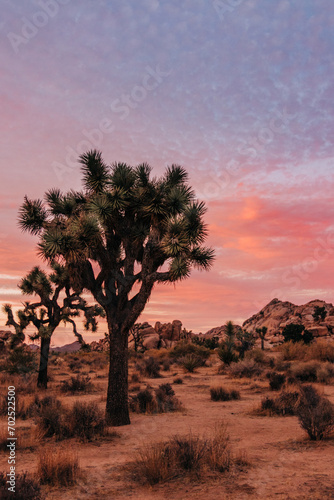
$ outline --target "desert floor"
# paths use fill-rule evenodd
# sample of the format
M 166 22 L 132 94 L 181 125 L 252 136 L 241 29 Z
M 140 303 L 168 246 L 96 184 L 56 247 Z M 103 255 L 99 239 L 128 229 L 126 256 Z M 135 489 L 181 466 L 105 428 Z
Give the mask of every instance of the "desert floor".
M 42 486 L 47 499 L 77 500 L 94 499 L 134 499 L 139 500 L 180 499 L 184 500 L 205 499 L 307 499 L 311 500 L 334 499 L 334 438 L 314 442 L 310 441 L 294 416 L 279 417 L 257 416 L 253 412 L 264 396 L 273 394 L 265 378 L 253 379 L 233 379 L 225 374 L 218 374 L 219 359 L 212 355 L 208 365 L 197 369 L 195 373 L 186 374 L 179 365 L 172 365 L 169 371 L 161 371 L 162 378 L 141 377 L 140 382 L 130 384 L 131 389 L 145 388 L 147 384 L 154 388 L 163 383 L 170 382 L 184 409 L 173 413 L 153 414 L 131 414 L 131 425 L 117 428 L 117 435 L 108 439 L 101 438 L 84 444 L 73 438 L 56 442 L 52 439 L 41 438 L 32 446 L 25 448 L 23 438 L 17 450 L 17 473 L 25 471 L 35 475 L 39 451 L 45 447 L 51 451 L 57 448 L 66 448 L 77 452 L 81 469 L 77 484 L 70 487 L 58 487 Z M 248 465 L 223 474 L 212 473 L 200 478 L 181 478 L 153 486 L 136 483 L 129 475 L 125 467 L 146 444 L 167 439 L 176 434 L 210 435 L 215 425 L 222 421 L 226 422 L 233 453 L 243 455 Z M 93 368 L 82 364 L 77 371 L 89 374 L 95 387 L 93 391 L 80 395 L 62 394 L 59 390 L 59 382 L 74 374 L 68 371 L 66 355 L 62 355 L 64 359 L 59 362 L 50 364 L 51 381 L 47 393 L 54 394 L 66 405 L 71 406 L 75 400 L 94 401 L 104 410 L 107 381 L 107 367 Z M 239 390 L 242 398 L 236 401 L 216 402 L 210 400 L 210 386 L 221 385 Z M 36 425 L 33 419 L 17 420 L 17 436 L 31 434 Z M 330 400 L 334 403 L 334 385 L 316 385 Z M 1 451 L 1 471 L 7 471 L 7 452 Z M 5 394 L 6 384 L 10 383 L 11 376 L 2 375 L 1 393 Z M 173 380 L 179 376 L 184 380 L 182 385 L 173 384 Z M 1 416 L 1 428 L 6 427 L 6 419 Z M 130 361 L 130 374 L 134 369 L 135 361 Z M 35 395 L 27 394 L 26 399 Z

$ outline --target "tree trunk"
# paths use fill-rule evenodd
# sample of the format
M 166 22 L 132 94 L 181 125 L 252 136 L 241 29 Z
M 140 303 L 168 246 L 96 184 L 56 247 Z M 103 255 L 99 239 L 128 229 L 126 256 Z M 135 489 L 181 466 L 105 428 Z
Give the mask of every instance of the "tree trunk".
M 109 360 L 109 374 L 106 409 L 106 418 L 107 422 L 114 426 L 130 425 L 128 398 L 128 335 L 121 331 L 120 325 L 113 323 L 107 314 L 109 333 L 109 345 L 110 349 Z
M 261 337 L 261 349 L 264 350 L 264 337 Z
M 50 343 L 51 339 L 49 338 L 41 338 L 40 361 L 38 377 L 38 379 L 37 383 L 38 387 L 47 389 L 48 373 L 47 375 L 48 362 Z

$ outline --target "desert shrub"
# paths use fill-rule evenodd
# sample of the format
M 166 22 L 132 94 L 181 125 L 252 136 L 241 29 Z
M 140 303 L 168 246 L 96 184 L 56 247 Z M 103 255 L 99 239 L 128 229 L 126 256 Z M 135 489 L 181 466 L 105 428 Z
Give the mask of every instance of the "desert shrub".
M 76 402 L 69 414 L 69 421 L 70 433 L 74 436 L 78 437 L 81 441 L 88 441 L 97 436 L 103 436 L 106 432 L 106 424 L 103 412 L 99 409 L 95 403 L 84 403 Z
M 137 372 L 133 372 L 129 377 L 129 381 L 132 383 L 136 383 L 140 382 L 141 378 L 140 375 L 141 374 Z
M 238 360 L 238 355 L 233 351 L 229 349 L 224 345 L 222 345 L 218 348 L 217 353 L 219 358 L 224 364 L 229 365 L 233 362 L 237 362 Z
M 155 391 L 155 397 L 158 409 L 158 412 L 170 412 L 177 411 L 181 409 L 181 405 L 179 401 L 175 396 L 175 393 L 172 387 L 168 382 L 159 386 Z
M 277 347 L 278 350 L 281 354 L 281 360 L 285 361 L 298 360 L 304 360 L 309 347 L 302 342 L 295 342 L 291 340 L 284 343 Z
M 137 413 L 161 413 L 177 411 L 181 409 L 181 405 L 179 401 L 175 396 L 175 393 L 171 385 L 169 383 L 160 385 L 154 392 L 148 388 L 137 393 L 130 401 L 130 406 L 131 410 Z
M 134 367 L 141 373 L 146 376 L 150 378 L 159 378 L 161 377 L 160 370 L 160 366 L 159 362 L 153 357 L 151 356 L 147 358 L 145 358 L 139 363 Z
M 334 363 L 334 345 L 332 342 L 331 344 L 323 341 L 318 341 L 311 344 L 308 348 L 306 354 L 306 360 L 316 360 L 326 362 Z
M 271 390 L 273 390 L 277 391 L 281 389 L 286 380 L 286 376 L 283 374 L 272 371 L 267 374 L 267 376 L 269 380 L 269 385 Z
M 319 364 L 316 370 L 316 374 L 317 382 L 326 384 L 331 383 L 334 377 L 334 364 L 329 362 L 325 362 L 327 363 L 323 363 Z
M 210 387 L 210 392 L 211 400 L 216 401 L 222 401 L 239 400 L 240 398 L 240 392 L 236 390 L 224 389 L 226 388 L 220 387 L 212 387 L 211 389 Z
M 310 343 L 313 339 L 313 333 L 305 329 L 304 325 L 298 324 L 288 324 L 290 325 L 286 325 L 282 332 L 282 334 L 284 338 L 284 342 L 292 341 L 293 342 L 302 342 L 306 344 L 310 344 Z
M 319 394 L 315 388 L 309 384 L 305 386 L 301 387 L 301 400 L 297 410 L 297 414 L 300 425 L 308 434 L 311 440 L 320 440 L 330 433 L 334 430 L 334 405 L 325 397 Z
M 191 434 L 184 436 L 175 436 L 165 443 L 157 443 L 147 446 L 140 451 L 136 461 L 130 465 L 130 472 L 135 480 L 152 485 L 169 480 L 175 477 L 181 477 L 191 474 L 196 474 L 199 478 L 203 470 L 209 469 L 223 473 L 231 468 L 232 460 L 229 439 L 224 429 L 218 432 L 211 438 L 201 438 Z
M 152 412 L 154 408 L 153 401 L 153 396 L 152 391 L 147 388 L 146 389 L 138 392 L 137 395 L 133 396 L 131 400 L 130 401 L 130 406 L 131 410 L 137 413 L 148 413 Z
M 202 346 L 197 345 L 191 342 L 184 341 L 180 341 L 172 349 L 169 354 L 172 359 L 177 360 L 189 354 L 193 354 L 196 355 L 202 359 L 202 363 L 204 366 L 205 361 L 209 358 L 210 354 L 210 350 Z
M 241 377 L 252 378 L 253 376 L 257 376 L 261 374 L 262 370 L 261 366 L 252 359 L 245 359 L 238 362 L 233 362 L 229 367 L 228 371 L 232 377 L 241 378 Z
M 36 355 L 33 351 L 23 346 L 18 346 L 9 351 L 7 358 L 2 366 L 2 369 L 12 374 L 16 373 L 19 374 L 25 374 L 34 372 L 37 370 Z
M 54 486 L 69 486 L 74 484 L 77 482 L 77 478 L 79 471 L 78 457 L 73 452 L 65 450 L 54 451 L 49 449 L 41 452 L 38 459 L 37 475 L 41 484 L 48 484 Z
M 161 361 L 161 366 L 164 372 L 165 371 L 169 371 L 171 366 L 171 360 L 169 359 L 165 359 Z
M 78 437 L 82 441 L 91 440 L 97 436 L 102 436 L 106 434 L 106 423 L 103 414 L 94 402 L 86 403 L 75 402 L 71 409 L 65 409 L 57 399 L 49 404 L 40 406 L 38 413 L 36 418 L 40 429 L 44 437 L 54 437 L 58 440 L 74 437 Z
M 59 400 L 54 400 L 49 404 L 40 406 L 39 410 L 37 414 L 37 420 L 39 427 L 43 434 L 43 437 L 49 437 L 56 436 L 57 439 L 61 439 L 68 436 L 68 432 L 64 422 L 64 410 Z
M 217 348 L 219 344 L 219 337 L 203 338 L 196 335 L 197 336 L 195 336 L 191 338 L 191 342 L 199 346 L 205 347 L 206 349 L 213 350 Z
M 183 379 L 179 377 L 177 379 L 176 377 L 173 381 L 174 384 L 183 384 Z
M 298 380 L 302 382 L 315 382 L 317 379 L 317 370 L 319 367 L 319 363 L 312 361 L 307 362 L 302 362 L 295 364 L 291 365 L 289 372 L 291 376 Z
M 0 483 L 1 499 L 4 500 L 42 500 L 45 498 L 41 491 L 39 483 L 33 477 L 29 476 L 26 472 L 22 474 L 16 474 L 15 481 L 15 493 L 7 489 L 9 485 L 6 481 L 8 480 L 7 472 L 2 472 L 0 475 Z
M 178 363 L 182 366 L 185 371 L 192 373 L 196 370 L 196 368 L 203 366 L 203 361 L 205 362 L 202 357 L 201 357 L 193 353 L 190 353 L 186 355 L 180 358 L 179 357 Z
M 69 381 L 67 380 L 62 381 L 60 387 L 61 392 L 68 392 L 72 393 L 83 392 L 87 392 L 93 389 L 93 384 L 91 383 L 91 379 L 89 375 L 79 374 L 76 377 L 71 377 Z
M 280 393 L 276 398 L 267 398 L 262 399 L 260 406 L 260 414 L 278 415 L 280 416 L 291 415 L 295 415 L 296 413 L 300 398 L 300 391 L 291 391 L 285 390 Z
M 269 364 L 270 360 L 270 358 L 266 355 L 264 351 L 258 348 L 253 348 L 255 349 L 250 350 L 245 353 L 245 355 L 244 359 L 250 360 L 254 360 L 256 363 L 261 364 Z

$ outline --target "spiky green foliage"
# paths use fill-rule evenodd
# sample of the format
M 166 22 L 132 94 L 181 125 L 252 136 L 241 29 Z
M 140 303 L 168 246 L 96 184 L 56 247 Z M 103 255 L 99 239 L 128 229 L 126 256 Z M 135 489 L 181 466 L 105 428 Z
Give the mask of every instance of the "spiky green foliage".
M 104 316 L 104 311 L 97 305 L 89 306 L 79 293 L 71 290 L 70 274 L 67 267 L 56 262 L 51 262 L 52 271 L 48 274 L 38 266 L 34 267 L 21 281 L 18 286 L 24 294 L 38 297 L 38 302 L 31 303 L 27 301 L 23 304 L 24 308 L 17 312 L 18 321 L 15 320 L 10 304 L 5 304 L 3 309 L 7 316 L 7 325 L 14 327 L 16 333 L 12 340 L 13 346 L 24 340 L 24 331 L 30 323 L 36 328 L 36 333 L 30 336 L 31 340 L 41 339 L 40 364 L 39 378 L 43 378 L 43 387 L 47 385 L 47 376 L 42 377 L 41 373 L 47 373 L 48 356 L 50 341 L 52 335 L 61 322 L 72 324 L 73 332 L 83 346 L 85 344 L 81 334 L 77 331 L 76 324 L 73 318 L 77 317 L 83 310 L 85 317 L 85 328 L 96 332 L 97 326 L 97 316 Z
M 61 263 L 66 262 L 74 290 L 89 290 L 95 299 L 106 312 L 111 345 L 110 352 L 115 352 L 115 359 L 110 362 L 116 376 L 109 378 L 109 384 L 116 386 L 124 385 L 122 396 L 115 394 L 107 400 L 124 401 L 123 408 L 118 408 L 114 413 L 122 414 L 127 402 L 125 377 L 126 342 L 129 332 L 147 303 L 155 283 L 176 282 L 189 277 L 192 268 L 208 270 L 212 264 L 214 256 L 213 250 L 203 246 L 207 233 L 204 217 L 206 209 L 204 203 L 198 201 L 188 183 L 188 174 L 182 167 L 175 165 L 168 167 L 161 179 L 151 178 L 151 168 L 144 163 L 134 168 L 124 163 L 114 163 L 110 168 L 105 164 L 99 151 L 90 151 L 80 156 L 84 188 L 82 192 L 62 194 L 57 190 L 49 191 L 41 208 L 46 214 L 42 223 L 39 217 L 38 228 L 42 225 L 38 247 L 40 253 L 46 260 Z M 35 226 L 31 224 L 20 225 L 23 229 L 33 231 Z M 25 217 L 26 209 L 24 205 L 21 209 L 21 219 Z M 118 422 L 125 421 L 121 415 Z M 122 376 L 122 381 L 117 381 Z

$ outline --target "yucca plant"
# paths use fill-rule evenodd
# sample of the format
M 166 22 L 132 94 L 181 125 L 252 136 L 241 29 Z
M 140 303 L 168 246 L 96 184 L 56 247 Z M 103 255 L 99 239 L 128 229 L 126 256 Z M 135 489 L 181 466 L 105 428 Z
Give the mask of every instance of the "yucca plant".
M 81 155 L 80 160 L 84 187 L 81 193 L 71 191 L 65 195 L 54 189 L 46 193 L 45 204 L 41 200 L 31 201 L 26 197 L 20 211 L 19 221 L 21 228 L 39 236 L 39 251 L 41 256 L 49 261 L 66 262 L 70 273 L 72 286 L 79 291 L 88 290 L 105 311 L 108 325 L 110 349 L 110 364 L 106 411 L 109 422 L 114 425 L 130 424 L 128 404 L 128 335 L 145 306 L 156 283 L 175 282 L 189 277 L 192 267 L 208 270 L 213 262 L 213 250 L 202 245 L 208 233 L 203 219 L 206 209 L 204 203 L 197 201 L 188 182 L 187 172 L 179 166 L 171 165 L 160 179 L 150 178 L 151 169 L 146 163 L 133 168 L 123 163 L 114 163 L 110 168 L 104 163 L 100 152 L 94 150 Z
M 40 339 L 41 343 L 39 370 L 37 383 L 39 387 L 47 388 L 48 374 L 48 363 L 51 338 L 55 330 L 61 322 L 72 324 L 74 334 L 83 346 L 84 342 L 82 335 L 77 331 L 76 324 L 73 318 L 79 316 L 81 310 L 85 316 L 85 328 L 95 331 L 97 327 L 96 316 L 104 316 L 104 310 L 97 305 L 89 306 L 79 293 L 71 289 L 69 272 L 65 266 L 53 261 L 51 264 L 52 272 L 48 274 L 38 266 L 34 267 L 20 282 L 19 287 L 24 295 L 36 295 L 39 300 L 33 303 L 25 302 L 23 308 L 17 312 L 18 321 L 15 320 L 10 304 L 5 304 L 3 308 L 8 317 L 6 325 L 15 327 L 15 335 L 13 339 L 13 346 L 25 339 L 24 331 L 30 323 L 36 328 L 36 334 L 29 337 L 33 340 Z M 61 291 L 64 296 L 61 300 L 60 296 Z

